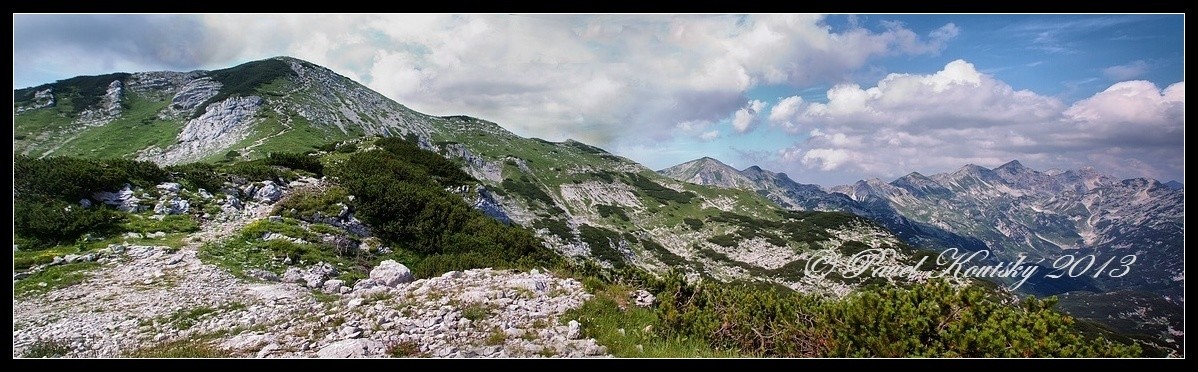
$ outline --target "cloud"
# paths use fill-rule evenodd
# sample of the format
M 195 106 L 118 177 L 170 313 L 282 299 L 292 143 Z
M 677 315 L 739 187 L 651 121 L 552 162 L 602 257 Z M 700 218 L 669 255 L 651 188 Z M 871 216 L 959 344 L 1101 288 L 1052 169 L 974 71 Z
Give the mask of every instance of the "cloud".
M 758 100 L 752 100 L 745 107 L 738 110 L 733 114 L 732 125 L 735 130 L 740 133 L 745 133 L 754 128 L 758 114 L 764 109 L 767 104 L 766 102 Z
M 935 172 L 954 169 L 968 163 L 996 166 L 1016 158 L 1033 167 L 1038 164 L 1048 167 L 1077 167 L 1100 164 L 1113 173 L 1157 178 L 1184 173 L 1184 81 L 1161 89 L 1147 81 L 1123 81 L 1069 106 L 1055 98 L 1013 88 L 989 75 L 978 72 L 972 64 L 958 59 L 947 64 L 942 70 L 929 75 L 890 74 L 871 87 L 843 83 L 827 90 L 827 103 L 808 102 L 797 96 L 778 99 L 769 115 L 770 122 L 803 140 L 774 154 L 779 169 L 793 172 L 802 170 L 854 172 L 883 177 L 897 177 L 912 171 Z
M 1103 75 L 1107 78 L 1113 81 L 1123 81 L 1133 79 L 1141 76 L 1147 72 L 1150 66 L 1143 60 L 1137 60 L 1127 64 L 1112 66 L 1103 69 Z
M 802 163 L 808 167 L 817 168 L 824 171 L 836 170 L 847 163 L 851 160 L 856 160 L 857 157 L 854 153 L 841 149 L 816 148 L 805 151 L 801 158 Z
M 1024 90 L 1016 91 L 1008 85 L 976 70 L 972 64 L 963 60 L 955 60 L 947 64 L 942 70 L 930 75 L 890 74 L 878 82 L 876 86 L 864 89 L 856 84 L 838 84 L 827 91 L 828 103 L 806 103 L 796 97 L 787 98 L 779 102 L 780 109 L 771 112 L 770 120 L 792 131 L 800 130 L 799 125 L 858 126 L 870 131 L 877 125 L 904 127 L 919 131 L 936 128 L 984 127 L 1047 121 L 1059 115 L 1064 105 L 1058 100 Z
M 495 121 L 522 135 L 554 139 L 574 138 L 602 146 L 617 141 L 662 141 L 679 134 L 676 124 L 686 122 L 717 122 L 746 116 L 752 105 L 746 91 L 762 84 L 802 85 L 840 83 L 877 56 L 936 55 L 960 32 L 953 23 L 921 36 L 900 24 L 892 24 L 877 32 L 856 26 L 834 31 L 820 15 L 525 15 L 364 14 L 212 15 L 105 15 L 100 16 L 14 15 L 14 75 L 14 86 L 24 81 L 31 85 L 76 75 L 122 71 L 211 69 L 278 55 L 292 55 L 330 68 L 419 111 L 437 115 L 464 114 Z M 749 131 L 755 124 L 741 120 L 736 127 Z M 702 136 L 710 129 L 684 135 Z
M 1108 144 L 1114 146 L 1176 146 L 1180 148 L 1184 144 L 1185 82 L 1178 82 L 1162 90 L 1149 81 L 1138 80 L 1117 83 L 1089 98 L 1077 102 L 1064 112 L 1070 130 L 1055 137 L 1061 140 L 1084 141 Z
M 717 138 L 721 135 L 720 134 L 718 130 L 714 130 L 706 132 L 705 132 L 700 135 L 701 139 L 709 141 Z

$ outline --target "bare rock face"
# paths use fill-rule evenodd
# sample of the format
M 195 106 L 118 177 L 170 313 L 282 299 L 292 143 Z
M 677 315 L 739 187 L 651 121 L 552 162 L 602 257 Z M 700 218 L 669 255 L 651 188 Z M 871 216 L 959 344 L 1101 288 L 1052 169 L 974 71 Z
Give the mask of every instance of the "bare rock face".
M 179 143 L 169 147 L 160 155 L 143 159 L 165 164 L 174 164 L 195 161 L 229 147 L 245 138 L 250 134 L 256 114 L 261 107 L 263 100 L 257 96 L 233 97 L 207 106 L 204 114 L 187 122 L 178 137 Z
M 187 82 L 171 100 L 171 104 L 167 108 L 174 115 L 190 113 L 200 105 L 215 96 L 219 91 L 222 85 L 208 77 L 204 77 Z
M 47 89 L 35 92 L 33 103 L 32 105 L 17 108 L 15 112 L 20 113 L 26 111 L 45 107 L 52 106 L 56 103 L 52 90 L 53 89 Z
M 121 114 L 121 101 L 124 95 L 123 92 L 124 84 L 119 80 L 114 80 L 109 85 L 104 96 L 96 107 L 89 108 L 80 113 L 78 122 L 88 126 L 102 125 L 106 124 L 116 118 Z

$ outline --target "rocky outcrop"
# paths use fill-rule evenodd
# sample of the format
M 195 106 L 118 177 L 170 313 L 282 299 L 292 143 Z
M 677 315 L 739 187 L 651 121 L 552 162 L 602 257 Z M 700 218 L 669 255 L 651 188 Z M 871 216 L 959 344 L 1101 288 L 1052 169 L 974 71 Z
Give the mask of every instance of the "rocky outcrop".
M 465 170 L 472 176 L 476 178 L 499 182 L 503 180 L 502 168 L 503 163 L 490 161 L 476 155 L 463 145 L 458 143 L 452 143 L 445 146 L 446 157 L 451 158 L 460 158 L 465 164 Z
M 32 104 L 16 108 L 16 113 L 21 113 L 25 111 L 46 107 L 53 106 L 56 102 L 55 98 L 54 98 L 52 89 L 48 88 L 43 90 L 35 92 L 34 98 Z
M 134 193 L 129 184 L 125 184 L 122 188 L 116 192 L 108 192 L 104 191 L 93 193 L 92 198 L 97 201 L 115 207 L 119 210 L 127 212 L 138 212 L 146 208 L 139 204 L 140 200 Z
M 272 181 L 268 180 L 263 182 L 263 185 L 253 193 L 255 200 L 266 203 L 273 203 L 279 200 L 282 195 L 282 189 Z
M 311 123 L 322 123 L 335 126 L 345 134 L 351 126 L 359 127 L 367 135 L 400 136 L 411 134 L 427 137 L 432 131 L 428 123 L 416 113 L 378 93 L 373 91 L 326 68 L 293 58 L 281 57 L 277 58 L 287 63 L 297 75 L 297 86 L 304 91 L 304 97 L 311 97 L 309 101 L 295 107 L 297 113 Z
M 170 215 L 183 214 L 188 212 L 190 208 L 190 202 L 178 196 L 172 196 L 161 200 L 155 205 L 154 210 L 155 214 L 164 215 Z
M 148 153 L 142 154 L 139 158 L 164 164 L 175 164 L 198 160 L 227 148 L 246 138 L 250 134 L 256 113 L 260 110 L 263 100 L 257 96 L 235 97 L 208 105 L 204 114 L 187 122 L 178 137 L 178 143 L 169 147 L 160 154 L 153 156 Z
M 196 110 L 200 105 L 218 94 L 222 85 L 208 77 L 204 77 L 188 81 L 171 99 L 171 102 L 167 109 L 169 114 L 174 116 L 190 114 Z
M 123 91 L 124 84 L 119 80 L 114 80 L 109 85 L 104 96 L 96 107 L 87 108 L 79 114 L 77 121 L 85 125 L 94 126 L 106 124 L 120 115 L 122 107 L 121 102 L 124 96 Z
M 577 208 L 584 208 L 598 204 L 612 205 L 626 207 L 642 207 L 640 200 L 634 193 L 631 187 L 620 182 L 608 183 L 593 181 L 588 181 L 576 184 L 562 184 L 559 189 L 564 201 Z
M 168 247 L 119 246 L 96 257 L 64 257 L 62 262 L 95 259 L 103 264 L 82 283 L 37 296 L 14 298 L 14 356 L 21 356 L 37 342 L 57 342 L 69 346 L 65 357 L 121 357 L 132 351 L 178 341 L 209 339 L 216 350 L 237 357 L 321 357 L 325 358 L 446 357 L 607 357 L 607 348 L 584 336 L 581 322 L 561 318 L 566 312 L 582 305 L 590 296 L 576 279 L 558 278 L 538 271 L 520 272 L 483 269 L 456 271 L 394 287 L 347 288 L 339 279 L 326 280 L 320 289 L 337 296 L 331 301 L 315 301 L 307 283 L 246 282 L 199 260 L 191 249 L 176 252 Z

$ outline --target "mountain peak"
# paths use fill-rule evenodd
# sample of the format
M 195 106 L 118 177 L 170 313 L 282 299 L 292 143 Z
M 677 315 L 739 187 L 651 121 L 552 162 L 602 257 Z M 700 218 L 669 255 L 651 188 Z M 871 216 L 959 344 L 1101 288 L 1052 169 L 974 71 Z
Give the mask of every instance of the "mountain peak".
M 1179 190 L 1184 189 L 1184 184 L 1176 180 L 1171 180 L 1163 184 L 1167 187 L 1174 190 Z
M 1013 172 L 1028 169 L 1017 160 L 1012 160 L 994 169 L 996 170 L 1005 170 Z

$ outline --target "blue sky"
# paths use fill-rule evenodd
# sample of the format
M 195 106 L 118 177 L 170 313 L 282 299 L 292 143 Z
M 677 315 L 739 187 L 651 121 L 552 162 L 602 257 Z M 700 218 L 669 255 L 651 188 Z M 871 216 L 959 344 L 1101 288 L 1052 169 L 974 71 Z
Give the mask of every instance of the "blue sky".
M 993 167 L 1015 158 L 1034 169 L 1093 167 L 1116 176 L 1184 180 L 1184 15 L 465 15 L 14 15 L 14 89 L 80 75 L 124 71 L 213 69 L 277 55 L 292 55 L 330 68 L 419 111 L 438 115 L 465 114 L 492 120 L 518 134 L 556 140 L 571 138 L 589 142 L 657 169 L 708 155 L 741 169 L 755 164 L 791 175 L 797 181 L 828 186 L 876 177 L 889 180 L 913 171 L 927 174 L 953 170 L 967 163 Z

